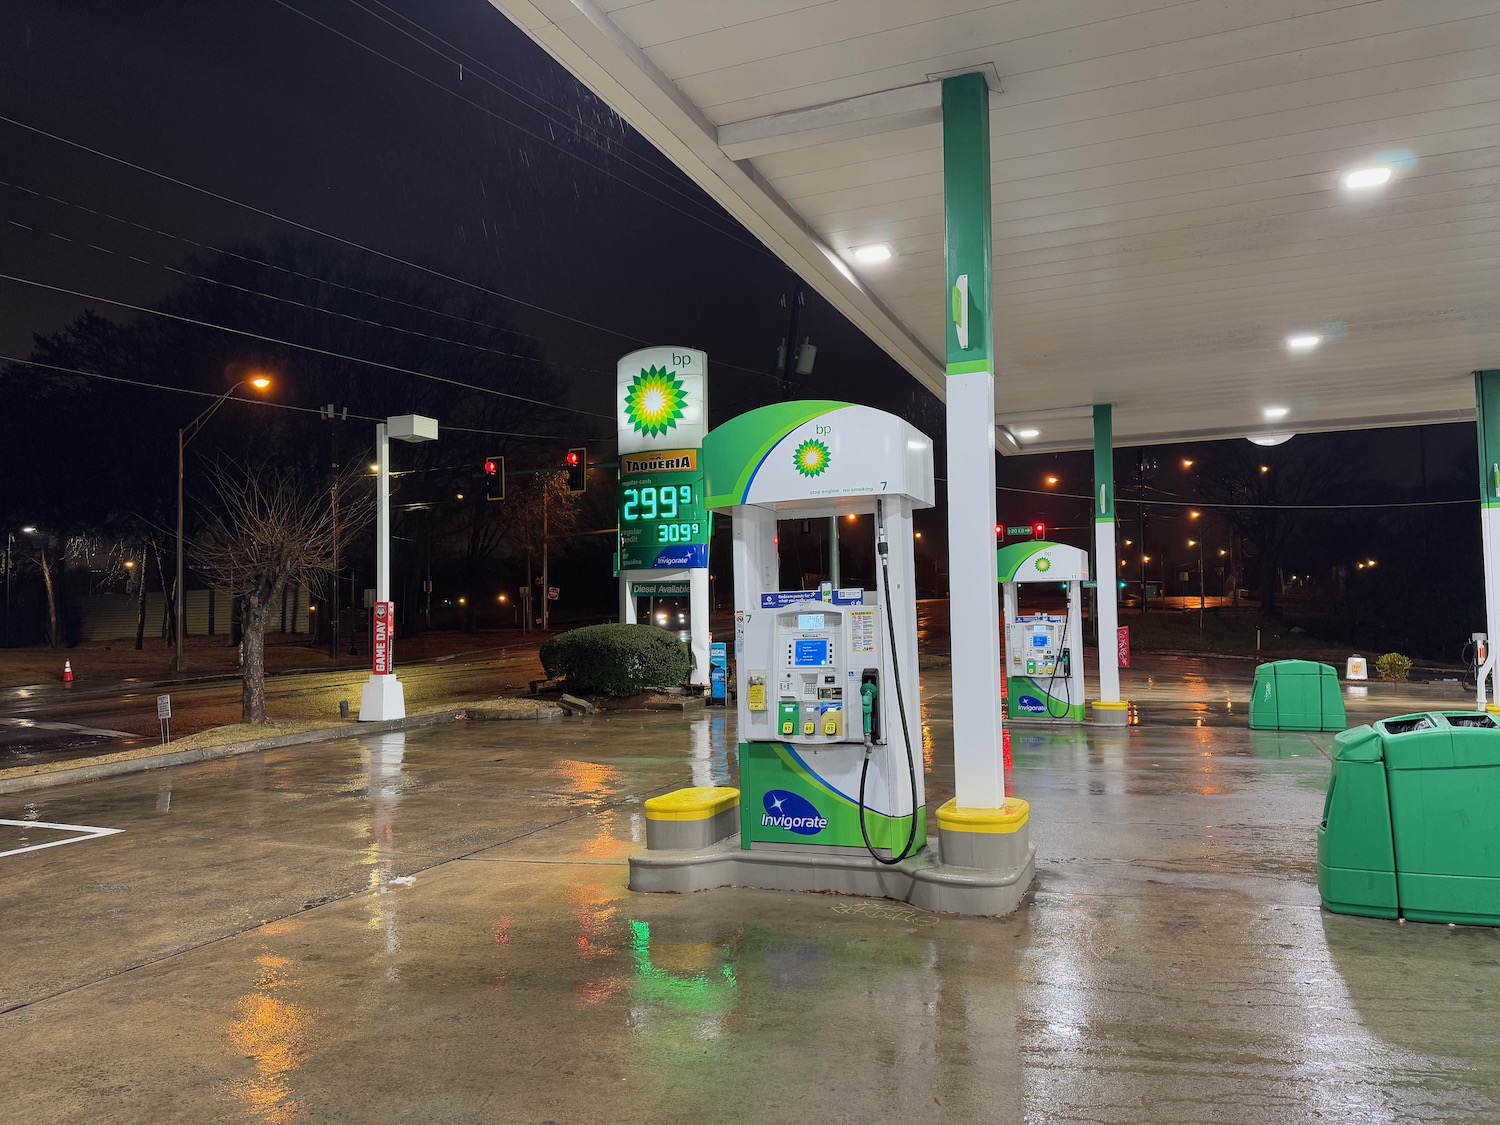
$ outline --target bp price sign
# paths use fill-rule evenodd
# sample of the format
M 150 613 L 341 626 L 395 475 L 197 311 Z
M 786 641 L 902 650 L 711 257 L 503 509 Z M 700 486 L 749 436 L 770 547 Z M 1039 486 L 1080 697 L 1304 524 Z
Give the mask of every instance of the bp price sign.
M 621 568 L 626 570 L 706 567 L 709 536 L 709 519 L 704 504 L 703 476 L 697 450 L 676 450 L 662 454 L 640 455 L 622 454 L 619 519 Z
M 704 482 L 700 453 L 706 427 L 706 354 L 691 348 L 657 347 L 642 349 L 620 358 L 617 369 L 617 404 L 621 478 L 619 500 L 620 569 L 627 570 L 706 568 L 710 521 L 704 503 Z

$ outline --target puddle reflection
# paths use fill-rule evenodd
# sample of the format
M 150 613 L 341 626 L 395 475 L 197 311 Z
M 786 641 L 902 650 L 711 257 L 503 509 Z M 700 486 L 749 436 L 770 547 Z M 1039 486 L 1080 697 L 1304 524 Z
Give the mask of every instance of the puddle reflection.
M 235 1017 L 227 1027 L 227 1036 L 234 1050 L 254 1063 L 254 1077 L 231 1083 L 229 1093 L 251 1116 L 270 1125 L 283 1125 L 303 1118 L 307 1107 L 296 1098 L 292 1079 L 310 1055 L 315 1018 L 311 1010 L 292 999 L 301 982 L 294 975 L 295 961 L 267 950 L 255 958 L 255 983 L 251 991 L 235 1000 Z M 299 927 L 294 921 L 263 926 L 261 934 L 268 939 L 295 933 Z

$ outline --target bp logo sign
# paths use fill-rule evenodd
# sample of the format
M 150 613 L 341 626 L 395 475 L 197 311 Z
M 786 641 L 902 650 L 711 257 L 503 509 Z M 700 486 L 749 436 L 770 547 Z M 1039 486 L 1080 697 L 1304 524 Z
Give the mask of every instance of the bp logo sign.
M 1037 559 L 1035 563 L 1035 569 L 1040 573 L 1044 573 L 1050 569 L 1052 564 L 1050 558 L 1043 556 Z
M 684 415 L 686 393 L 683 384 L 674 371 L 661 367 L 649 367 L 641 371 L 625 390 L 625 413 L 633 429 L 647 437 L 659 436 L 675 428 Z
M 793 462 L 795 470 L 804 477 L 813 478 L 819 476 L 827 470 L 831 457 L 828 445 L 814 438 L 803 442 L 796 447 L 793 454 Z

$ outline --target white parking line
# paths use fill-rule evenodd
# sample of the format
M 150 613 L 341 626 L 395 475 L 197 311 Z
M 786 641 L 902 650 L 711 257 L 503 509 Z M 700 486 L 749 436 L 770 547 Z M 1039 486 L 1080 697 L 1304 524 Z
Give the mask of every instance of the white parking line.
M 68 732 L 117 738 L 132 739 L 142 738 L 141 735 L 123 731 L 97 728 L 62 722 L 35 720 L 23 718 L 0 718 L 0 725 L 18 728 Z
M 31 851 L 60 846 L 120 833 L 121 829 L 31 821 L 0 819 L 0 826 L 10 826 L 60 831 L 75 832 L 80 834 L 63 839 L 39 844 L 35 844 L 0 852 L 0 857 L 9 856 Z

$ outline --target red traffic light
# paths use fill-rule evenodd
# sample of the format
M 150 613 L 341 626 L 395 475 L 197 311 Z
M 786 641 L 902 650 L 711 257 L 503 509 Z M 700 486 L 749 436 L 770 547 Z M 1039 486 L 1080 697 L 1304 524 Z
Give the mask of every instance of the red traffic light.
M 580 453 L 576 450 L 570 450 L 567 454 L 567 464 L 571 467 L 577 466 L 580 462 Z
M 1034 540 L 1045 540 L 1046 526 L 1044 522 L 1039 521 L 1032 524 L 1032 532 Z
M 484 472 L 489 475 L 495 475 L 498 470 L 498 465 L 495 459 L 487 459 L 484 464 Z

